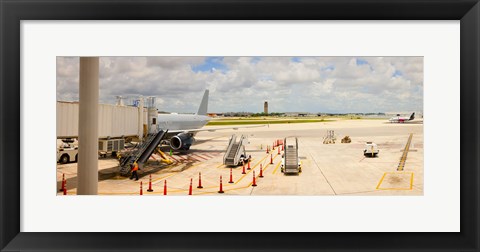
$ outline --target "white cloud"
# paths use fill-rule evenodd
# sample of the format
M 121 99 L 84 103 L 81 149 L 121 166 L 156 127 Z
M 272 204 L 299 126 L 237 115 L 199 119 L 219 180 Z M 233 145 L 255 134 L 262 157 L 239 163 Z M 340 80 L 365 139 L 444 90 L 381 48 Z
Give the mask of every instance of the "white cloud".
M 285 57 L 231 57 L 219 58 L 197 57 L 100 57 L 100 98 L 102 103 L 114 103 L 117 95 L 128 97 L 139 96 L 158 96 L 158 106 L 160 110 L 182 112 L 195 112 L 205 89 L 210 89 L 210 99 L 209 110 L 214 112 L 241 111 L 259 112 L 263 110 L 263 101 L 268 100 L 272 111 L 345 112 L 370 112 L 423 110 L 423 57 L 303 57 L 299 58 Z M 57 100 L 78 100 L 78 73 L 79 59 L 74 57 L 57 57 Z

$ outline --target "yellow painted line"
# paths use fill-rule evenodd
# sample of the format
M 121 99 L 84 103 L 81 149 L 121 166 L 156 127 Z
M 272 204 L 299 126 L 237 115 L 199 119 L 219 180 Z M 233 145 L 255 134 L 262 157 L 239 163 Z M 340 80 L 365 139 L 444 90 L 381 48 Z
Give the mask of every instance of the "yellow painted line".
M 234 185 L 241 181 L 243 178 L 251 172 L 258 166 L 267 158 L 271 155 L 267 155 L 257 163 L 245 174 L 238 180 L 234 184 L 228 183 L 229 177 L 228 177 L 226 182 L 223 182 L 223 187 L 229 187 Z M 218 193 L 218 191 L 204 191 L 207 190 L 216 188 L 219 189 L 219 185 L 215 186 L 205 187 L 201 189 L 194 187 L 193 190 L 193 195 L 198 195 L 207 194 Z M 136 195 L 140 196 L 139 192 L 112 192 L 108 193 L 100 192 L 99 195 Z M 170 193 L 188 192 L 189 189 L 170 189 L 167 186 L 167 197 L 169 192 Z M 160 190 L 152 192 L 147 192 L 144 189 L 144 195 L 152 195 L 159 194 L 163 195 L 163 186 Z M 247 188 L 251 186 L 252 182 L 250 182 L 248 186 L 238 187 L 226 189 L 223 190 L 225 191 L 238 190 Z M 152 179 L 152 182 L 162 180 L 178 174 L 174 173 L 160 178 Z M 267 169 L 270 164 L 270 162 L 263 167 L 263 173 Z M 274 159 L 279 155 L 277 154 L 272 158 Z M 281 162 L 277 163 L 277 168 L 278 168 Z M 258 179 L 259 174 L 257 174 L 255 179 Z M 192 167 L 199 166 L 199 164 L 191 166 Z M 223 164 L 219 165 L 222 166 Z M 148 186 L 148 181 L 147 184 Z M 179 196 L 181 195 L 176 195 Z
M 173 176 L 178 174 L 180 173 L 174 173 L 160 178 L 152 179 L 152 183 L 153 182 L 165 179 Z M 197 164 L 190 166 L 189 169 L 191 169 L 191 168 L 199 166 L 199 165 L 203 163 L 197 163 Z
M 380 188 L 377 190 L 410 190 L 412 189 L 406 188 Z
M 215 188 L 219 189 L 219 187 L 209 187 L 207 188 L 200 189 L 196 190 L 193 190 L 193 195 L 213 194 L 217 194 L 219 192 L 217 191 L 203 191 L 206 189 L 211 189 Z M 131 196 L 136 195 L 140 196 L 138 192 L 112 192 L 110 193 L 99 193 L 99 195 L 133 195 Z M 224 191 L 230 191 L 244 189 L 248 188 L 252 185 L 251 184 L 247 186 L 224 189 Z M 168 190 L 168 186 L 167 189 L 167 193 L 175 193 L 183 192 L 187 193 L 188 189 L 182 190 Z M 149 192 L 143 194 L 145 195 L 150 195 L 159 194 L 163 195 L 163 187 L 162 190 L 157 192 Z M 228 185 L 223 185 L 224 187 L 233 184 L 226 184 Z M 176 196 L 183 196 L 181 195 L 173 195 Z M 168 194 L 166 195 L 169 196 Z M 187 194 L 185 195 L 188 196 Z
M 235 190 L 244 189 L 248 188 L 250 186 L 242 186 L 244 187 L 240 187 L 232 188 L 224 190 L 225 191 L 231 191 Z
M 139 191 L 135 192 L 99 192 L 99 195 L 139 195 Z M 172 189 L 167 187 L 167 196 L 169 192 L 170 193 L 188 192 L 189 189 Z M 157 190 L 153 192 L 147 192 L 145 187 L 144 194 L 144 195 L 163 194 L 163 187 L 159 190 Z M 214 187 L 209 187 L 212 188 L 216 188 Z M 192 191 L 195 192 L 195 190 Z M 196 189 L 198 188 L 193 188 Z
M 249 170 L 242 176 L 237 181 L 236 180 L 234 184 L 236 184 L 241 181 L 244 177 L 254 170 L 255 168 L 256 167 L 264 160 L 269 156 L 267 155 L 263 158 L 257 163 Z
M 413 188 L 413 182 L 414 174 L 412 171 L 410 182 L 410 190 L 414 189 Z
M 397 171 L 403 171 L 407 157 L 410 145 L 411 145 L 412 137 L 413 137 L 413 133 L 411 133 L 402 154 L 399 164 L 397 168 Z
M 220 189 L 219 188 L 219 184 L 216 186 L 205 187 L 201 189 L 195 188 L 200 191 L 205 190 L 216 188 Z M 227 183 L 222 182 L 222 186 L 224 187 L 230 185 L 232 185 L 227 182 Z
M 275 174 L 279 167 L 280 167 L 281 163 L 281 160 L 277 165 L 275 169 L 273 170 L 272 174 Z
M 168 178 L 173 176 L 177 174 L 174 174 L 176 173 L 172 174 L 158 178 L 154 179 L 152 179 L 152 182 L 154 182 Z
M 223 189 L 224 192 L 237 190 L 249 188 L 251 186 L 245 186 L 241 187 L 238 187 L 226 189 Z M 218 191 L 203 191 L 205 192 L 194 193 L 194 195 L 211 194 L 218 194 Z
M 269 167 L 270 163 L 268 163 L 264 168 L 262 171 L 263 174 L 268 167 Z M 260 174 L 257 174 L 256 177 L 256 183 L 258 181 Z M 253 179 L 252 182 L 250 182 L 248 186 L 251 186 L 253 183 Z M 277 166 L 278 168 L 278 165 Z
M 414 173 L 412 172 L 385 172 L 378 184 L 376 188 L 378 190 L 412 190 L 413 188 L 413 181 Z M 410 180 L 410 184 L 409 188 L 380 188 L 381 185 L 384 179 L 387 174 L 411 174 Z
M 264 166 L 263 165 L 262 173 L 264 173 L 269 167 L 274 165 L 275 164 L 271 164 L 269 161 L 269 163 Z
M 376 188 L 378 190 L 385 177 L 387 173 L 385 172 L 383 175 Z
M 207 187 L 209 188 L 204 187 L 203 189 L 193 190 L 192 194 L 195 195 L 213 194 L 217 194 L 218 192 L 219 187 Z M 238 187 L 226 189 L 222 190 L 224 191 L 229 191 L 243 189 L 250 187 L 248 186 L 244 186 L 242 187 Z M 187 190 L 169 190 L 168 193 L 172 193 L 183 192 L 187 193 L 189 191 Z M 205 191 L 205 189 L 212 189 L 214 188 L 218 189 L 214 191 Z M 163 189 L 161 192 L 153 193 L 147 193 L 150 194 L 163 194 Z M 227 185 L 223 185 L 223 187 L 228 186 L 233 184 L 225 184 Z M 180 195 L 175 195 L 178 196 L 182 196 Z

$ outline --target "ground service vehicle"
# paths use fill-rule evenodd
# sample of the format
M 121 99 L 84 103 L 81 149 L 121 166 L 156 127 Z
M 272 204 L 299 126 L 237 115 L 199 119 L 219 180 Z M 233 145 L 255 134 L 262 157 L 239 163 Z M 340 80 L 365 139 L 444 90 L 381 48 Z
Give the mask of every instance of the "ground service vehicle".
M 364 150 L 364 156 L 370 157 L 374 157 L 378 155 L 379 151 L 377 144 L 376 144 L 372 142 L 366 142 Z
M 291 137 L 293 138 L 285 138 L 284 141 L 285 148 L 284 149 L 284 153 L 282 156 L 281 172 L 285 174 L 290 173 L 300 173 L 301 171 L 301 163 L 298 156 L 298 140 L 299 139 Z
M 57 148 L 57 162 L 63 164 L 71 162 L 78 162 L 78 146 L 74 144 L 74 139 L 63 139 L 61 146 Z M 110 153 L 112 157 L 116 157 L 117 153 L 125 149 L 125 139 L 107 139 L 105 140 L 99 140 L 99 148 L 98 153 L 100 157 L 106 157 Z
M 78 147 L 73 145 L 74 140 L 68 139 L 64 139 L 62 144 L 58 149 L 57 147 L 57 162 L 64 164 L 71 162 L 77 162 L 78 158 Z
M 237 136 L 233 134 L 229 141 L 229 144 L 223 159 L 223 164 L 227 166 L 237 166 L 248 163 L 250 159 L 250 155 L 248 158 L 245 150 L 245 145 L 249 143 L 247 137 L 243 135 L 242 134 L 239 141 L 237 141 Z

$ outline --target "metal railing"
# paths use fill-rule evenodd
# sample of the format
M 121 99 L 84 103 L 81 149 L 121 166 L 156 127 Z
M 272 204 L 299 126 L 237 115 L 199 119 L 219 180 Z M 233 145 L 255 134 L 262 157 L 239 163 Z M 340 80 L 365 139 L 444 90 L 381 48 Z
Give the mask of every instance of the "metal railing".
M 136 149 L 128 154 L 121 162 L 120 165 L 120 174 L 123 175 L 127 175 L 130 171 L 130 165 L 137 161 L 138 159 L 145 150 L 150 144 L 158 133 L 154 134 L 149 134 L 145 140 L 138 144 Z

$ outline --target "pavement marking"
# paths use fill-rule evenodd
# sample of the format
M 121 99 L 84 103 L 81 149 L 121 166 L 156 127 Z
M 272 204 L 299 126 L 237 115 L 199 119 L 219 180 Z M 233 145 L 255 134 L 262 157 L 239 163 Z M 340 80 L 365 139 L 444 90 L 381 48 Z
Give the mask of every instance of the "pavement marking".
M 152 182 L 160 180 L 174 176 L 180 174 L 178 173 L 175 173 L 168 175 L 164 177 L 153 179 L 152 178 Z M 199 166 L 199 165 L 203 163 L 198 162 L 196 163 L 188 168 L 188 169 L 192 169 L 191 168 Z
M 194 160 L 195 161 L 200 162 L 201 160 L 196 157 L 192 154 L 188 154 L 190 155 L 187 155 L 188 159 Z
M 241 181 L 244 177 L 254 170 L 256 166 L 257 166 L 269 156 L 268 154 L 257 163 L 249 170 L 242 176 L 238 180 L 233 183 L 236 184 Z
M 228 192 L 226 191 L 231 191 L 236 190 L 245 189 L 249 187 L 250 186 L 245 186 L 241 187 L 238 187 L 226 189 L 223 189 L 223 191 Z M 208 191 L 204 192 L 196 193 L 197 195 L 208 194 L 218 194 L 218 191 Z
M 171 174 L 169 175 L 154 179 L 152 179 L 152 183 L 157 181 L 165 179 L 173 176 L 177 174 Z
M 376 189 L 378 190 L 385 177 L 387 173 L 385 172 L 382 177 L 378 184 L 377 185 Z
M 413 188 L 413 182 L 414 172 L 385 172 L 378 184 L 376 190 L 412 190 Z M 403 187 L 399 188 L 380 188 L 381 185 L 384 179 L 387 174 L 409 174 L 411 175 L 410 180 L 410 184 L 408 188 Z
M 263 174 L 270 165 L 270 163 L 269 163 L 264 167 L 263 168 L 262 172 Z M 260 174 L 257 174 L 256 176 L 256 180 L 259 178 Z M 252 182 L 254 181 L 250 182 L 248 186 L 250 186 L 254 183 Z M 279 165 L 281 163 L 280 161 Z M 278 169 L 278 164 L 277 167 Z
M 414 175 L 413 171 L 411 176 L 410 183 L 410 190 L 412 190 L 413 186 L 413 181 Z
M 318 164 L 311 152 L 312 151 L 308 151 L 308 153 L 311 157 L 311 158 L 313 161 L 315 165 L 318 169 L 331 189 L 333 191 L 334 195 L 338 195 L 337 194 L 333 187 L 330 183 L 329 181 Z
M 275 174 L 279 167 L 280 167 L 281 163 L 282 162 L 279 162 L 276 167 L 273 171 L 272 174 Z
M 401 156 L 399 164 L 397 168 L 397 171 L 403 171 L 404 169 L 404 168 L 408 153 L 411 143 L 413 135 L 413 133 L 411 133 L 406 144 L 404 149 L 403 152 L 402 156 Z
M 202 156 L 198 154 L 194 154 L 196 153 L 192 154 L 194 156 L 201 159 L 205 160 L 209 160 L 209 159 Z

